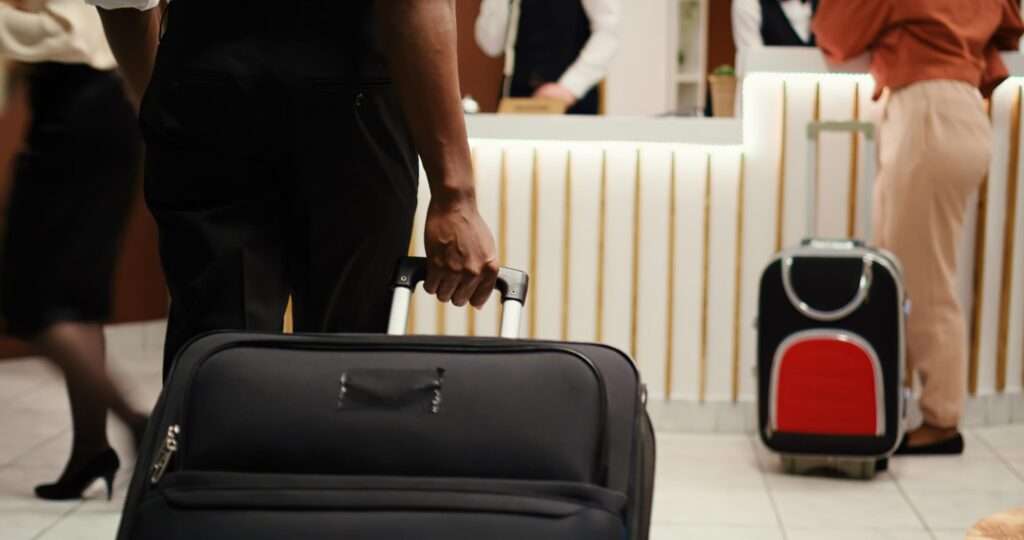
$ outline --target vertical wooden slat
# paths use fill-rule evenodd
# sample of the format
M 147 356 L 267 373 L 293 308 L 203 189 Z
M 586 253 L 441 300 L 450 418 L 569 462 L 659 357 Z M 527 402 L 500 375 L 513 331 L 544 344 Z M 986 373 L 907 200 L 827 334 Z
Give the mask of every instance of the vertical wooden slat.
M 536 147 L 533 152 L 533 157 L 531 179 L 530 218 L 529 273 L 533 290 L 538 291 L 538 272 L 539 210 L 540 170 L 539 151 Z M 537 311 L 540 299 L 535 297 L 532 302 L 528 302 L 529 316 L 529 338 L 537 338 Z
M 989 176 L 985 177 L 979 189 L 978 202 L 978 213 L 975 236 L 975 254 L 973 284 L 973 302 L 970 325 L 971 331 L 971 340 L 968 358 L 968 389 L 971 396 L 977 395 L 979 383 L 981 336 L 982 331 L 981 322 L 984 300 L 984 281 L 987 233 L 987 220 L 988 192 Z M 993 106 L 990 100 L 988 106 L 989 117 L 991 122 Z M 907 376 L 911 376 L 910 369 Z
M 847 236 L 853 239 L 856 235 L 856 230 L 859 196 L 859 176 L 860 134 L 855 132 L 851 134 L 851 146 L 849 188 L 848 215 L 848 219 Z M 853 120 L 860 121 L 860 82 L 855 83 L 854 93 Z M 872 239 L 864 239 L 870 242 Z
M 777 212 L 776 217 L 776 231 L 775 252 L 781 251 L 784 239 L 784 219 L 786 206 L 785 201 L 787 168 L 786 164 L 787 150 L 788 124 L 788 87 L 787 82 L 783 79 L 782 84 L 781 125 L 780 148 L 778 179 L 778 187 L 776 205 Z
M 704 219 L 703 242 L 702 248 L 703 254 L 701 320 L 701 336 L 699 366 L 699 379 L 698 398 L 701 403 L 706 401 L 707 381 L 707 368 L 708 330 L 709 326 L 708 315 L 709 296 L 710 248 L 712 169 L 712 155 L 707 153 L 706 164 L 704 208 L 703 207 Z
M 498 248 L 500 264 L 508 264 L 508 209 L 509 187 L 509 171 L 508 148 L 503 148 L 501 154 L 499 195 L 498 242 Z M 500 316 L 496 322 L 494 331 L 495 335 L 500 334 Z
M 477 311 L 470 305 L 467 322 L 467 336 L 477 336 Z M 474 181 L 474 186 L 479 186 L 478 161 L 478 156 L 476 148 L 474 147 L 471 152 L 471 160 L 473 169 Z
M 1010 113 L 1011 127 L 1006 199 L 1006 212 L 1002 266 L 1002 277 L 996 362 L 996 389 L 1000 394 L 1005 391 L 1007 384 L 1007 374 L 1009 335 L 1010 312 L 1013 284 L 1017 197 L 1020 166 L 1021 121 L 1021 103 L 1024 96 L 1024 86 L 1019 86 Z
M 734 295 L 733 318 L 733 353 L 731 371 L 731 398 L 734 403 L 738 402 L 740 391 L 740 373 L 741 353 L 740 348 L 741 328 L 742 282 L 744 239 L 745 211 L 745 190 L 746 162 L 745 155 L 741 153 L 739 168 L 737 218 L 737 233 L 735 245 Z
M 631 288 L 631 317 L 630 354 L 634 361 L 637 361 L 636 355 L 638 348 L 638 323 L 639 301 L 639 274 L 641 269 L 640 262 L 641 224 L 642 200 L 642 150 L 638 147 L 636 152 L 635 163 L 634 188 L 632 265 Z
M 815 170 L 807 172 L 814 177 L 807 180 L 814 183 L 815 200 L 813 202 L 818 218 L 817 223 L 813 223 L 813 230 L 805 232 L 808 234 L 813 234 L 820 229 L 820 213 L 821 187 L 821 138 L 819 134 L 818 139 L 818 144 L 815 145 Z M 815 87 L 813 105 L 813 121 L 817 122 L 821 121 L 821 82 L 816 80 Z
M 599 206 L 599 214 L 597 268 L 596 305 L 595 313 L 596 319 L 596 340 L 601 343 L 604 338 L 604 301 L 606 237 L 607 219 L 606 215 L 607 207 L 607 186 L 608 182 L 607 165 L 608 158 L 607 150 L 603 150 L 602 155 Z
M 291 296 L 289 296 L 283 319 L 282 332 L 285 334 L 290 334 L 294 333 L 294 317 L 293 300 Z
M 563 245 L 562 286 L 561 337 L 563 341 L 569 341 L 569 309 L 571 298 L 570 290 L 571 278 L 571 242 L 572 220 L 572 169 L 573 165 L 572 150 L 568 148 L 566 156 L 566 167 L 564 193 Z
M 677 152 L 673 150 L 671 156 L 669 207 L 668 258 L 666 295 L 666 346 L 664 395 L 666 400 L 671 399 L 673 390 L 674 362 L 675 283 L 676 256 L 677 198 Z

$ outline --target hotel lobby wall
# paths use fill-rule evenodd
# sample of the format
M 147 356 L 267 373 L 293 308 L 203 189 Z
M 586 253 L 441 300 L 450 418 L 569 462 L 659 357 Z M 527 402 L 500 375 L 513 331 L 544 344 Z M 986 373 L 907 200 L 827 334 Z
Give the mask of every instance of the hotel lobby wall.
M 739 147 L 704 147 L 688 145 L 609 143 L 605 144 L 475 140 L 481 209 L 497 234 L 501 258 L 510 265 L 530 270 L 534 282 L 523 326 L 524 334 L 543 339 L 563 339 L 606 342 L 633 354 L 654 397 L 730 400 L 733 386 L 735 279 L 739 194 L 743 157 Z M 452 307 L 438 308 L 432 301 L 416 301 L 411 325 L 415 333 L 493 334 L 498 320 L 495 306 L 475 315 Z M 416 234 L 413 251 L 422 253 L 421 238 Z M 421 231 L 423 206 L 416 230 Z
M 747 80 L 743 144 L 715 146 L 632 142 L 586 142 L 533 140 L 473 138 L 482 210 L 497 234 L 502 261 L 531 271 L 535 281 L 523 333 L 536 338 L 604 341 L 633 354 L 655 399 L 728 403 L 754 400 L 756 288 L 761 269 L 777 247 L 795 244 L 803 237 L 806 187 L 806 123 L 814 118 L 838 120 L 878 118 L 881 108 L 870 100 L 872 84 L 864 75 L 755 75 Z M 1011 79 L 992 101 L 997 144 L 981 213 L 973 202 L 962 244 L 961 297 L 974 334 L 970 363 L 973 395 L 1020 394 L 1024 375 L 1024 188 L 1011 193 L 1020 181 L 1019 99 L 1022 79 Z M 820 234 L 845 237 L 852 227 L 863 231 L 863 220 L 850 220 L 859 210 L 851 195 L 854 184 L 853 158 L 865 147 L 847 135 L 826 135 L 820 143 Z M 492 335 L 498 321 L 495 307 L 475 314 L 421 300 L 415 302 L 411 326 L 416 333 Z M 412 251 L 422 254 L 423 204 Z M 697 125 L 674 119 L 682 130 Z M 421 186 L 424 203 L 429 196 L 425 180 Z

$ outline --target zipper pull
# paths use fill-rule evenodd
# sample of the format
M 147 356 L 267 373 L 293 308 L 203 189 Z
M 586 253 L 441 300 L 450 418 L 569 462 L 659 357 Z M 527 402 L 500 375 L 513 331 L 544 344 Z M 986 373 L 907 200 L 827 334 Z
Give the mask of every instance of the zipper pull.
M 164 475 L 173 456 L 178 449 L 178 444 L 177 437 L 180 432 L 180 425 L 171 425 L 168 429 L 166 437 L 163 445 L 160 449 L 151 471 L 151 475 L 150 479 L 152 484 L 157 484 Z

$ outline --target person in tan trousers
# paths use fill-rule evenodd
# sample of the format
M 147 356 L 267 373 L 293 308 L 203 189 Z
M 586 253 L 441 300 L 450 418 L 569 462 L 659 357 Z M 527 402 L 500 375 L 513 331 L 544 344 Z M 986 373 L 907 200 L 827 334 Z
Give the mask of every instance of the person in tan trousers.
M 881 125 L 880 170 L 875 193 L 875 244 L 894 253 L 902 263 L 913 311 L 908 321 L 908 360 L 922 381 L 923 425 L 908 434 L 897 454 L 961 454 L 964 447 L 958 426 L 966 397 L 967 330 L 963 310 L 956 297 L 956 253 L 969 197 L 977 190 L 986 173 L 992 153 L 992 132 L 983 101 L 1008 75 L 998 51 L 1016 50 L 1024 30 L 1016 0 L 822 0 L 813 23 L 819 45 L 830 61 L 842 62 L 869 51 L 876 84 L 875 100 L 889 92 Z

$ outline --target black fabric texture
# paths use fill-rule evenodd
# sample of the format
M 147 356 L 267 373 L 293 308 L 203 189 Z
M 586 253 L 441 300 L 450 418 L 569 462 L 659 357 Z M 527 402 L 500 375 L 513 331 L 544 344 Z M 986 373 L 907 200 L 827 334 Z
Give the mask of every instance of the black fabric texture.
M 294 517 L 300 507 L 323 530 L 363 537 L 401 538 L 406 526 L 418 526 L 417 538 L 588 538 L 647 538 L 654 470 L 654 441 L 636 368 L 626 355 L 606 346 L 485 338 L 405 337 L 373 335 L 295 335 L 216 333 L 192 341 L 180 354 L 153 416 L 127 500 L 119 539 L 206 537 L 200 531 L 225 531 L 248 515 L 271 531 L 288 531 L 289 538 L 312 534 Z M 371 370 L 378 386 L 392 389 L 419 384 L 439 368 L 445 369 L 441 405 L 436 415 L 421 401 L 348 411 L 336 407 L 341 373 Z M 148 476 L 170 425 L 180 425 L 179 448 L 164 479 L 154 486 Z M 389 369 L 397 370 L 395 380 L 380 383 Z M 377 521 L 379 515 L 393 515 L 395 520 Z M 482 497 L 465 497 L 462 492 L 481 493 Z
M 175 353 L 190 339 L 205 332 L 226 329 L 280 331 L 287 298 L 292 296 L 296 331 L 384 332 L 387 322 L 391 275 L 396 260 L 407 252 L 418 195 L 418 159 L 386 67 L 368 31 L 370 2 L 175 1 L 171 3 L 152 82 L 142 106 L 141 118 L 147 145 L 145 193 L 147 202 L 159 225 L 161 255 L 172 299 L 165 352 L 165 376 Z

